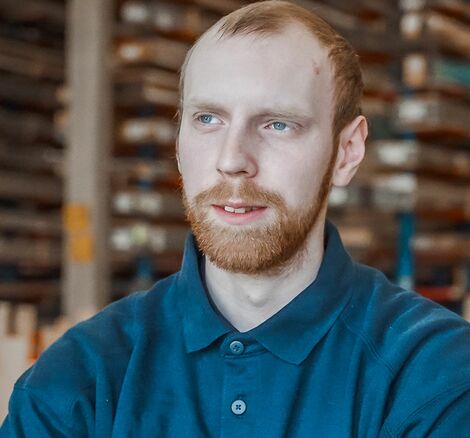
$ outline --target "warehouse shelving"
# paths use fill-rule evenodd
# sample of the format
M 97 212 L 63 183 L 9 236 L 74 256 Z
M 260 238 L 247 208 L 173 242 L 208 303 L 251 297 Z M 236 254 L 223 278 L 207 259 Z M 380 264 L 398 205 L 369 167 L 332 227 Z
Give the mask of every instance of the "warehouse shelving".
M 419 5 L 419 10 L 397 10 L 382 20 L 395 28 L 395 35 L 376 52 L 371 55 L 369 46 L 355 45 L 363 61 L 366 88 L 363 109 L 370 122 L 370 137 L 365 163 L 350 187 L 333 191 L 331 210 L 351 251 L 359 260 L 381 268 L 394 280 L 409 288 L 414 288 L 435 300 L 448 296 L 442 303 L 461 313 L 468 288 L 468 275 L 465 275 L 470 257 L 469 234 L 470 202 L 470 155 L 468 130 L 470 65 L 465 43 L 469 38 L 459 41 L 458 36 L 468 34 L 470 28 L 467 15 L 468 5 L 458 1 L 404 2 L 403 7 Z M 361 15 L 381 20 L 379 10 L 374 10 Z M 443 30 L 441 23 L 450 21 L 452 26 Z M 448 39 L 443 43 L 442 36 L 445 32 Z M 374 216 L 373 224 L 369 219 L 370 215 Z M 371 69 L 370 60 L 376 61 Z
M 53 116 L 60 103 L 56 100 L 56 91 L 64 83 L 65 61 L 64 35 L 65 29 L 65 8 L 63 3 L 48 1 L 27 2 L 19 3 L 6 0 L 0 4 L 0 122 L 0 279 L 0 299 L 44 303 L 52 296 L 58 297 L 61 266 L 61 238 L 60 211 L 63 197 L 62 188 L 62 173 L 63 145 L 54 134 Z
M 109 301 L 146 287 L 179 268 L 187 229 L 180 199 L 178 173 L 175 164 L 175 114 L 178 103 L 178 71 L 188 48 L 202 32 L 223 15 L 249 2 L 240 0 L 189 0 L 161 1 L 139 0 L 2 0 L 0 7 L 0 337 L 8 335 L 8 347 L 19 353 L 14 376 L 72 323 L 92 313 Z M 462 314 L 470 283 L 470 135 L 468 119 L 470 108 L 470 7 L 463 0 L 431 0 L 416 2 L 385 0 L 362 0 L 354 2 L 297 0 L 299 4 L 316 11 L 348 38 L 361 56 L 366 86 L 363 109 L 371 124 L 366 160 L 350 187 L 333 190 L 329 209 L 350 252 L 360 261 L 378 267 L 390 277 Z M 32 350 L 28 345 L 37 328 L 38 309 L 42 335 L 34 338 Z M 53 325 L 43 325 L 61 314 L 68 318 Z M 11 337 L 14 331 L 23 338 Z M 29 326 L 21 327 L 20 318 Z
M 468 115 L 470 111 L 470 83 L 466 80 L 470 73 L 470 24 L 467 5 L 463 2 L 442 0 L 417 3 L 404 1 L 401 30 L 404 39 L 412 43 L 403 61 L 403 84 L 401 96 L 397 104 L 396 129 L 402 138 L 414 140 L 415 147 L 424 158 L 415 163 L 414 175 L 422 179 L 427 179 L 429 187 L 423 189 L 423 204 L 418 208 L 408 208 L 405 216 L 412 216 L 415 223 L 414 231 L 402 239 L 402 247 L 412 247 L 417 254 L 421 253 L 421 263 L 416 263 L 414 283 L 417 290 L 435 298 L 448 296 L 443 302 L 454 310 L 461 311 L 469 288 L 467 270 L 470 257 L 469 231 L 470 215 L 470 172 L 468 165 L 470 158 L 470 132 L 468 128 Z M 438 294 L 432 292 L 433 288 L 437 288 Z M 414 272 L 405 266 L 405 271 Z
M 401 213 L 413 213 L 416 231 L 410 253 L 417 266 L 447 262 L 460 268 L 467 261 L 468 223 L 469 132 L 465 113 L 469 99 L 467 43 L 454 43 L 448 32 L 467 35 L 469 24 L 468 5 L 460 1 L 427 1 L 421 10 L 399 11 L 396 2 L 363 0 L 352 5 L 344 2 L 299 0 L 300 4 L 319 12 L 353 42 L 362 59 L 366 86 L 363 109 L 371 121 L 368 157 L 352 186 L 332 194 L 331 211 L 352 251 L 362 261 L 375 265 L 396 278 Z M 174 162 L 175 114 L 178 101 L 178 71 L 188 48 L 202 32 L 223 14 L 249 2 L 227 0 L 168 1 L 116 0 L 105 27 L 107 51 L 95 68 L 111 80 L 112 88 L 104 98 L 107 121 L 98 129 L 108 129 L 109 156 L 100 181 L 107 186 L 102 196 L 107 225 L 93 229 L 93 233 L 108 235 L 106 240 L 93 242 L 109 254 L 108 266 L 100 273 L 111 281 L 95 305 L 128 293 L 178 269 L 186 227 L 179 197 L 179 177 Z M 5 25 L 0 32 L 0 69 L 3 79 L 0 85 L 0 159 L 0 224 L 2 244 L 1 258 L 11 288 L 1 284 L 0 297 L 27 296 L 28 284 L 34 301 L 49 294 L 57 298 L 58 285 L 65 273 L 60 261 L 71 255 L 61 234 L 70 239 L 70 228 L 61 228 L 62 218 L 70 226 L 69 206 L 77 207 L 88 202 L 72 196 L 62 181 L 94 176 L 91 168 L 76 169 L 76 163 L 86 152 L 80 151 L 71 165 L 70 150 L 62 146 L 91 129 L 77 125 L 77 109 L 71 107 L 79 92 L 68 71 L 79 61 L 71 62 L 73 31 L 65 39 L 65 28 L 71 28 L 74 18 L 61 0 L 28 1 L 28 8 L 20 7 L 18 2 L 7 1 L 0 4 L 0 18 Z M 411 117 L 418 108 L 430 117 L 421 120 Z M 76 292 L 82 287 L 83 273 L 76 276 Z M 92 291 L 77 304 L 90 305 Z M 81 17 L 91 13 L 82 1 Z M 72 209 L 78 221 L 84 210 Z M 429 241 L 441 250 L 427 250 Z M 42 256 L 34 258 L 40 247 Z M 404 38 L 397 37 L 400 27 Z M 105 125 L 114 126 L 112 133 Z

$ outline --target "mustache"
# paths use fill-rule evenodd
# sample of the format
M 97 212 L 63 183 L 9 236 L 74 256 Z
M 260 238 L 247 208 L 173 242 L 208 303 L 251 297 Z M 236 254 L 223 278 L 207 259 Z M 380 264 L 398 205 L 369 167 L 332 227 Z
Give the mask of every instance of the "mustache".
M 208 205 L 210 204 L 223 205 L 231 199 L 235 199 L 240 200 L 248 205 L 257 206 L 266 206 L 282 208 L 286 205 L 283 199 L 278 193 L 262 189 L 255 182 L 245 180 L 236 186 L 225 181 L 221 182 L 206 190 L 198 194 L 194 199 L 195 205 Z

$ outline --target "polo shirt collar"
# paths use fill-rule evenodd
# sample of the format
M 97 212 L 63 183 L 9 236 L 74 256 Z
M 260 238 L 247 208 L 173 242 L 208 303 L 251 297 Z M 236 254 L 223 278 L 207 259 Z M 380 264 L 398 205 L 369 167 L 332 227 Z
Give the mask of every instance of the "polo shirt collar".
M 246 333 L 257 341 L 273 354 L 289 363 L 300 364 L 329 330 L 334 323 L 349 300 L 353 283 L 354 263 L 344 248 L 337 230 L 331 222 L 327 221 L 325 227 L 325 252 L 316 279 L 305 289 L 277 313 L 260 325 Z M 186 243 L 181 270 L 179 274 L 178 283 L 187 351 L 192 352 L 206 347 L 221 336 L 235 330 L 212 307 L 202 280 L 198 260 L 202 256 L 198 249 L 193 235 L 189 234 Z
M 198 249 L 194 235 L 189 233 L 186 240 L 181 269 L 177 277 L 177 289 L 179 303 L 180 313 L 183 319 L 183 328 L 187 352 L 193 352 L 205 348 L 221 336 L 233 330 L 233 328 L 222 318 L 216 313 L 210 302 L 202 279 L 202 275 L 200 271 L 200 261 L 203 256 Z
M 353 283 L 354 263 L 342 244 L 338 231 L 332 223 L 327 220 L 325 232 L 325 247 L 324 256 L 316 278 L 312 283 L 276 314 L 257 327 L 251 330 L 251 335 L 267 349 L 280 358 L 290 363 L 299 364 L 304 360 L 332 326 L 349 300 Z

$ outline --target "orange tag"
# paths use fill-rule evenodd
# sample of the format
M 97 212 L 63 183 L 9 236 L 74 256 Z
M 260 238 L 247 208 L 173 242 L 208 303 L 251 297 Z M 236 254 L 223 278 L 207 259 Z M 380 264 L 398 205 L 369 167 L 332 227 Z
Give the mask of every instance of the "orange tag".
M 90 229 L 90 208 L 85 204 L 69 204 L 64 207 L 63 212 L 63 220 L 65 228 L 70 232 L 84 231 Z
M 69 243 L 70 257 L 73 262 L 82 263 L 87 263 L 92 261 L 93 257 L 93 247 L 94 245 L 92 237 L 87 232 L 82 234 L 74 234 L 70 235 L 69 239 Z

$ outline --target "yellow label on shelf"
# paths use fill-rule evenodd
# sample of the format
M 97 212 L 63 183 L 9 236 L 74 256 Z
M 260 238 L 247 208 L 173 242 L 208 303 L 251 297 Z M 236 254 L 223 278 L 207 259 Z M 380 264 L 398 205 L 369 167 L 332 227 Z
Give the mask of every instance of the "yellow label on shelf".
M 69 244 L 70 258 L 73 262 L 82 263 L 88 263 L 93 260 L 94 252 L 94 243 L 92 237 L 87 233 L 85 234 L 72 234 L 69 239 Z
M 90 209 L 87 205 L 83 204 L 69 204 L 64 207 L 63 212 L 63 220 L 65 228 L 69 231 L 83 231 L 89 229 L 90 225 Z

